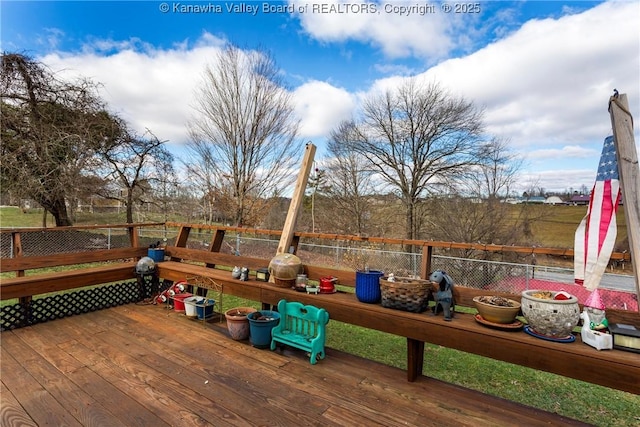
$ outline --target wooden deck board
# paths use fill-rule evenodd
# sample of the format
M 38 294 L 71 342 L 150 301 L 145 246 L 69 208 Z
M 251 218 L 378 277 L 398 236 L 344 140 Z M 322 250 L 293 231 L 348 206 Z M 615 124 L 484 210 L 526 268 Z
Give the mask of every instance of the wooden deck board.
M 46 384 L 41 384 L 42 379 L 35 378 L 27 371 L 26 366 L 28 362 L 21 354 L 12 352 L 16 349 L 10 349 L 12 342 L 11 338 L 6 338 L 3 332 L 2 341 L 1 367 L 3 386 L 12 393 L 26 413 L 36 425 L 56 425 L 79 426 L 83 425 L 46 389 Z M 10 421 L 5 418 L 5 408 L 2 404 L 2 425 L 13 425 L 4 423 Z M 15 342 L 20 340 L 12 340 Z
M 193 321 L 162 306 L 131 304 L 2 333 L 2 404 L 0 424 L 4 426 L 43 425 L 147 425 L 204 426 L 208 425 L 337 426 L 351 425 L 424 426 L 585 425 L 576 421 L 425 377 L 407 383 L 405 371 L 330 349 L 325 359 L 312 366 L 304 352 L 287 348 L 274 352 L 252 348 L 248 343 L 230 340 L 224 323 Z
M 4 383 L 0 383 L 0 397 L 1 407 L 0 411 L 1 415 L 0 419 L 3 421 L 3 425 L 7 425 L 29 427 L 38 427 L 32 418 L 28 414 L 15 397 L 6 387 Z

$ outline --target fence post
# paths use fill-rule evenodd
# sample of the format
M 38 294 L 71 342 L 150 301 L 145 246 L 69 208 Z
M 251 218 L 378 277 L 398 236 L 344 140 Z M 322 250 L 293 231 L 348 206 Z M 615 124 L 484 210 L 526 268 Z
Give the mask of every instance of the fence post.
M 425 245 L 427 246 L 423 246 L 422 252 L 421 269 L 421 278 L 426 279 L 431 272 L 432 264 L 433 247 L 429 245 Z

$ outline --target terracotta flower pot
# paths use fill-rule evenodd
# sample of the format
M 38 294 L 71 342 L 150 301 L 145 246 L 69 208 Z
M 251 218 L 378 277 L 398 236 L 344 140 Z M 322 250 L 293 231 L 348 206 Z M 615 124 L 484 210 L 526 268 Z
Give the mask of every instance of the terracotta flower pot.
M 227 328 L 232 339 L 237 340 L 245 340 L 249 338 L 250 328 L 247 316 L 251 313 L 257 311 L 257 310 L 251 307 L 237 307 L 226 311 L 225 314 Z

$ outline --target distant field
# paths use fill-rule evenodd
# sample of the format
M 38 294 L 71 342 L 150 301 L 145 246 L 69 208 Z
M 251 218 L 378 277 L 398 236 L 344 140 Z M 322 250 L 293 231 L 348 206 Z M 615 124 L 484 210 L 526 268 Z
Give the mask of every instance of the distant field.
M 29 209 L 24 212 L 20 209 L 15 207 L 0 207 L 0 227 L 43 227 L 43 209 Z M 126 216 L 124 211 L 119 214 L 115 213 L 94 214 L 84 213 L 78 213 L 76 218 L 75 225 L 114 224 L 121 224 L 126 223 Z M 149 215 L 149 217 L 141 218 L 139 222 L 163 222 L 164 218 L 159 215 Z M 55 226 L 55 221 L 52 215 L 47 214 L 46 221 L 47 228 Z M 139 221 L 135 218 L 134 221 Z
M 42 226 L 43 220 L 43 209 L 32 209 L 25 212 L 16 207 L 0 207 L 0 227 L 37 227 Z M 52 225 L 56 223 L 51 215 L 47 215 L 47 224 Z
M 586 212 L 586 206 L 538 206 L 534 208 L 542 210 L 542 218 L 534 221 L 532 227 L 533 236 L 532 240 L 538 245 L 545 247 L 564 248 L 573 248 L 575 230 Z M 43 222 L 43 209 L 30 209 L 23 213 L 20 209 L 12 207 L 0 207 L 0 227 L 41 227 Z M 76 225 L 113 224 L 126 222 L 125 213 L 94 214 L 82 213 L 77 216 Z M 617 240 L 618 244 L 626 240 L 627 234 L 626 223 L 624 215 L 624 208 L 620 207 L 617 218 L 618 226 L 618 235 Z M 152 222 L 165 220 L 159 215 L 151 215 L 139 221 L 144 222 Z M 55 226 L 55 221 L 51 215 L 47 215 L 47 226 Z M 520 205 L 513 205 L 514 216 Z M 170 220 L 181 221 L 177 217 Z
M 533 228 L 534 240 L 540 242 L 541 245 L 546 247 L 573 248 L 575 232 L 580 222 L 586 213 L 588 207 L 584 206 L 544 206 L 544 218 L 534 222 Z M 626 219 L 624 215 L 624 208 L 620 206 L 617 216 L 617 222 L 618 230 L 616 242 L 618 244 L 625 241 L 627 237 Z

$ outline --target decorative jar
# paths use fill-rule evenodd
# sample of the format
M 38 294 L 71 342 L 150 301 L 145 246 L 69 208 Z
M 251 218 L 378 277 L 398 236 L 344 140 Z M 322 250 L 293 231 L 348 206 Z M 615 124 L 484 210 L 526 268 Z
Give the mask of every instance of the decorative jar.
M 295 285 L 295 290 L 301 292 L 305 292 L 306 290 L 307 282 L 307 278 L 306 274 L 298 274 L 296 278 Z
M 295 255 L 287 253 L 281 253 L 272 258 L 269 265 L 269 273 L 274 279 L 276 285 L 282 287 L 294 287 L 297 276 L 302 273 L 302 263 L 299 257 Z

